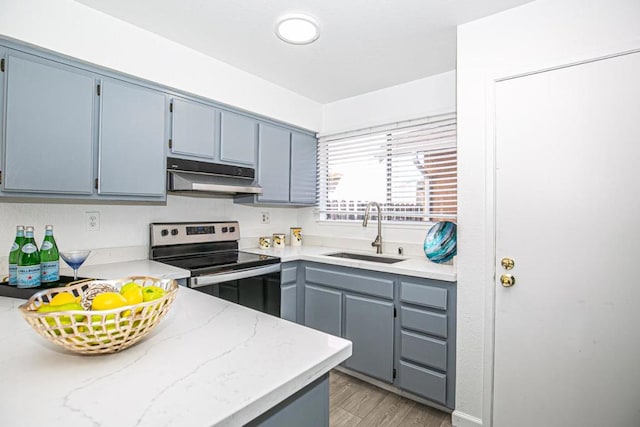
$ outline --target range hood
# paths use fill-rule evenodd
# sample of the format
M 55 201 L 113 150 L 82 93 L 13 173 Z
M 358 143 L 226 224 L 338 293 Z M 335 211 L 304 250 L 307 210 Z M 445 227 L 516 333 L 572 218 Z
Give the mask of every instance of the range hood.
M 255 170 L 251 168 L 234 166 L 168 157 L 167 162 L 167 169 L 168 173 L 167 184 L 169 192 L 188 192 L 208 194 L 262 194 L 262 189 L 255 181 Z

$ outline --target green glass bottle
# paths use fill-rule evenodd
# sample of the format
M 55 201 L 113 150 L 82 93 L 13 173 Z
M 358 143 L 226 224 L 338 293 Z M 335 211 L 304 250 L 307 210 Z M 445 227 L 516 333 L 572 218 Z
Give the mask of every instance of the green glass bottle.
M 41 273 L 39 252 L 34 239 L 34 228 L 28 225 L 25 229 L 25 240 L 19 252 L 17 271 L 17 288 L 28 288 L 40 286 Z
M 17 267 L 20 250 L 24 240 L 24 226 L 20 225 L 17 226 L 16 237 L 14 242 L 11 248 L 8 261 L 9 261 L 9 277 L 8 284 L 12 286 L 17 286 Z
M 42 284 L 55 282 L 59 282 L 59 253 L 53 234 L 53 225 L 45 225 L 45 236 L 40 249 L 41 281 Z

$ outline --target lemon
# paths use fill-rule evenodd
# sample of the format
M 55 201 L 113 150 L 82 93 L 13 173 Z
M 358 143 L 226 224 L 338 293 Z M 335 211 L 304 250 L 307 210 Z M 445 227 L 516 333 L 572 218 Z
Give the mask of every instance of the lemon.
M 68 292 L 61 292 L 57 294 L 51 299 L 51 300 L 49 304 L 52 306 L 56 306 L 70 303 L 74 303 L 78 302 L 78 299 Z
M 95 296 L 92 302 L 92 310 L 107 310 L 114 309 L 128 305 L 127 301 L 121 294 L 114 292 L 105 292 L 99 294 Z

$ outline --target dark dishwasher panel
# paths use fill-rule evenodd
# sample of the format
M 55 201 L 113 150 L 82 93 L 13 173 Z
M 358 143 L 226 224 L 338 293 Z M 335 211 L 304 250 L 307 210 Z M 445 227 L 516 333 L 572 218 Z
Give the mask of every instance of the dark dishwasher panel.
M 280 317 L 281 296 L 280 281 L 280 272 L 226 282 L 193 288 L 198 291 L 259 311 L 275 316 Z

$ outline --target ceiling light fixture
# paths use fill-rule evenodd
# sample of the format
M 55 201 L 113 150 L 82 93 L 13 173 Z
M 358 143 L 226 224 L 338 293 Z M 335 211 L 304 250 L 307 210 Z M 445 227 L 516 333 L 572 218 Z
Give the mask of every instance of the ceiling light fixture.
M 282 40 L 288 43 L 301 45 L 302 44 L 308 44 L 317 40 L 320 34 L 319 29 L 319 25 L 315 19 L 305 14 L 288 14 L 283 16 L 278 20 L 275 31 L 277 36 Z

